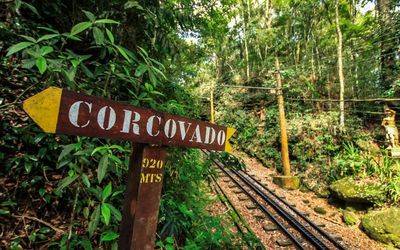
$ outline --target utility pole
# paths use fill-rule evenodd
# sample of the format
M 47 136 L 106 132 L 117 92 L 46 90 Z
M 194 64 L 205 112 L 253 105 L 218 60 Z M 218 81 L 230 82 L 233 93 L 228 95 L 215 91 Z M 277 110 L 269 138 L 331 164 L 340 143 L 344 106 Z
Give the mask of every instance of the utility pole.
M 279 121 L 281 137 L 281 154 L 282 158 L 283 172 L 285 176 L 290 176 L 291 174 L 289 156 L 288 146 L 287 135 L 286 121 L 285 117 L 284 102 L 282 91 L 282 83 L 280 71 L 280 66 L 278 57 L 277 56 L 275 61 L 276 73 L 275 72 L 276 79 L 276 87 L 277 99 L 279 114 Z
M 283 171 L 283 176 L 277 176 L 273 177 L 273 182 L 285 188 L 290 189 L 297 189 L 300 183 L 299 178 L 291 175 L 291 170 L 289 156 L 288 144 L 286 123 L 284 106 L 284 102 L 282 90 L 282 81 L 280 71 L 280 65 L 278 57 L 276 56 L 275 60 L 276 74 L 275 72 L 276 82 L 276 89 L 277 99 L 279 114 L 279 121 L 281 137 L 281 152 Z

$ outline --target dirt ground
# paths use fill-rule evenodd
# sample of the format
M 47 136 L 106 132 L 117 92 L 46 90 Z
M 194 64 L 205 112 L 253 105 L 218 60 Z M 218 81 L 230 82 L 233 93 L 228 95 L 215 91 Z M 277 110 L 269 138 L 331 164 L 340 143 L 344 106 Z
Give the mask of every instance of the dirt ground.
M 344 223 L 342 219 L 342 214 L 339 208 L 327 203 L 327 199 L 319 198 L 312 192 L 303 192 L 299 190 L 285 190 L 276 185 L 272 181 L 272 177 L 276 172 L 272 169 L 264 167 L 260 162 L 253 158 L 249 157 L 245 154 L 234 150 L 233 154 L 242 159 L 246 165 L 249 173 L 257 176 L 280 196 L 284 197 L 289 203 L 294 205 L 297 209 L 308 214 L 310 219 L 319 225 L 324 225 L 324 230 L 341 239 L 345 246 L 349 249 L 363 249 L 374 250 L 385 249 L 385 245 L 379 243 L 371 239 L 360 229 L 358 225 L 353 226 L 349 226 Z M 230 182 L 223 182 L 224 177 L 219 179 L 218 182 L 227 194 L 229 198 L 240 213 L 247 221 L 252 229 L 262 242 L 268 249 L 291 249 L 294 247 L 279 247 L 276 241 L 285 238 L 279 231 L 275 231 L 267 233 L 263 228 L 265 221 L 256 217 L 257 210 L 250 210 L 246 207 L 251 202 L 247 201 L 239 200 L 240 194 L 235 193 Z M 314 211 L 314 207 L 322 207 L 327 213 L 323 215 Z

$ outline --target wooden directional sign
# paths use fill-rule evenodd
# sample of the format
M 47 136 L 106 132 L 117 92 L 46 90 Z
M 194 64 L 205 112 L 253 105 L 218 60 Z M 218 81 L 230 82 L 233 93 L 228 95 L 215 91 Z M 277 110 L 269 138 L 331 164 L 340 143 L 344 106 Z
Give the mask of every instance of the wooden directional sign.
M 154 249 L 154 245 L 163 176 L 166 154 L 165 148 L 159 145 L 190 147 L 231 152 L 231 146 L 228 140 L 233 134 L 235 130 L 206 122 L 160 112 L 150 109 L 145 109 L 97 97 L 82 94 L 54 87 L 51 87 L 24 101 L 23 108 L 28 114 L 45 132 L 129 140 L 133 142 L 133 148 L 128 175 L 123 212 L 123 217 L 120 227 L 119 249 Z
M 235 131 L 233 128 L 229 128 L 206 122 L 160 112 L 150 109 L 139 108 L 134 106 L 74 92 L 54 87 L 51 87 L 24 101 L 23 108 L 28 114 L 45 132 L 66 134 L 127 140 L 140 143 L 158 144 L 172 146 L 190 147 L 231 152 L 231 146 L 229 143 L 229 139 Z

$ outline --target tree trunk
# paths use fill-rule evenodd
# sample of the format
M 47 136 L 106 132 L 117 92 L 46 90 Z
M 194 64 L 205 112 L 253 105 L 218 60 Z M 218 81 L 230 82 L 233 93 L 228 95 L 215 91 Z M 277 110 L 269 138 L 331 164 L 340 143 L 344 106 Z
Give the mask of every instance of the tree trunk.
M 393 8 L 393 5 L 390 0 L 377 0 L 377 6 L 379 19 L 380 37 L 381 43 L 380 41 L 381 53 L 380 59 L 381 69 L 381 84 L 384 90 L 389 90 L 392 86 L 396 78 L 397 70 L 395 59 L 396 45 L 390 39 L 393 35 L 394 30 L 393 27 L 394 26 L 393 15 L 391 12 Z
M 250 12 L 250 3 L 249 1 L 251 0 L 247 0 L 247 1 L 246 5 L 244 1 L 242 1 L 243 8 L 242 9 L 242 14 L 244 22 L 243 23 L 244 49 L 245 54 L 246 70 L 246 82 L 249 82 L 250 78 L 250 69 L 249 60 L 248 41 L 248 36 L 247 32 L 248 28 L 248 24 L 250 15 L 249 10 Z M 246 11 L 247 13 L 247 14 L 245 13 Z
M 344 113 L 344 85 L 343 62 L 342 49 L 343 45 L 341 28 L 340 29 L 339 14 L 339 1 L 337 0 L 335 2 L 335 15 L 336 27 L 338 44 L 337 49 L 338 70 L 338 74 L 340 86 L 340 91 L 339 95 L 340 101 L 339 105 L 340 107 L 340 115 L 339 126 L 341 130 L 344 130 L 344 120 L 345 122 Z

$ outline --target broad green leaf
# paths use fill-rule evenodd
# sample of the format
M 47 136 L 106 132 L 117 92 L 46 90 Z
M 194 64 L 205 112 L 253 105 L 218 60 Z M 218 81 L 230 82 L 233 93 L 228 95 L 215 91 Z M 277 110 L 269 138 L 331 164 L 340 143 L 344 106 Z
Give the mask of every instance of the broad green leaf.
M 67 155 L 70 154 L 75 147 L 75 144 L 69 144 L 64 146 L 63 145 L 63 149 L 60 154 L 57 161 L 59 162 L 61 160 Z
M 131 0 L 130 1 L 126 1 L 124 5 L 124 9 L 128 9 L 133 8 L 140 10 L 144 10 L 144 8 L 137 2 L 139 1 Z
M 85 186 L 89 188 L 91 186 L 88 176 L 86 174 L 82 174 L 82 178 L 81 176 L 83 182 Z
M 157 83 L 157 79 L 152 71 L 149 71 L 149 77 L 151 82 L 155 87 Z
M 118 157 L 114 155 L 111 155 L 108 157 L 118 164 L 122 164 L 122 162 Z
M 55 191 L 56 193 L 60 193 L 63 189 L 72 183 L 77 179 L 79 175 L 76 175 L 72 176 L 68 176 L 64 178 L 64 179 L 60 181 L 58 186 L 56 190 Z
M 44 56 L 52 52 L 53 52 L 54 49 L 50 46 L 44 46 L 40 48 L 40 52 L 42 56 Z
M 9 48 L 7 53 L 6 56 L 9 56 L 13 54 L 30 46 L 34 44 L 35 43 L 29 42 L 21 42 L 19 43 L 14 45 Z
M 74 59 L 70 60 L 70 61 L 73 67 L 75 67 L 75 68 L 79 65 L 80 61 L 77 59 Z
M 37 42 L 36 39 L 35 39 L 32 37 L 23 35 L 19 35 L 22 37 L 31 42 L 36 43 Z
M 148 52 L 147 54 L 146 49 L 145 51 L 142 47 L 138 46 L 138 47 L 142 53 L 143 53 L 144 57 L 148 57 Z
M 127 54 L 125 48 L 122 47 L 117 45 L 116 47 L 117 49 L 124 58 L 130 62 L 131 62 L 131 60 Z
M 89 223 L 88 228 L 89 236 L 92 237 L 94 233 L 97 228 L 100 217 L 100 205 L 98 205 L 91 215 L 91 219 Z
M 42 74 L 46 71 L 47 67 L 47 63 L 45 58 L 42 56 L 41 56 L 36 59 L 36 65 L 40 73 Z
M 165 239 L 166 243 L 171 244 L 175 243 L 174 242 L 174 238 L 170 236 Z
M 44 30 L 55 33 L 60 33 L 56 30 L 52 29 L 48 27 L 39 26 L 38 28 Z
M 94 14 L 89 11 L 87 11 L 83 10 L 84 13 L 88 19 L 92 22 L 94 21 L 96 17 L 95 16 Z
M 92 25 L 92 23 L 90 22 L 82 22 L 80 23 L 79 23 L 72 27 L 70 34 L 73 36 L 80 33 L 85 30 L 91 27 Z
M 85 75 L 90 78 L 94 78 L 94 74 L 82 63 L 81 62 L 80 66 L 82 69 Z
M 0 209 L 0 215 L 6 215 L 10 214 L 10 211 L 4 209 Z
M 112 190 L 112 186 L 111 182 L 103 189 L 102 194 L 102 200 L 105 201 L 111 194 Z
M 97 176 L 99 185 L 105 176 L 107 172 L 108 166 L 108 155 L 104 155 L 100 160 L 98 165 Z
M 76 68 L 72 66 L 68 71 L 64 70 L 63 71 L 65 74 L 67 78 L 70 82 L 73 82 L 76 74 Z
M 108 225 L 109 225 L 111 215 L 111 211 L 109 207 L 109 204 L 105 203 L 104 202 L 101 206 L 101 212 L 104 219 L 105 224 Z
M 152 91 L 149 93 L 162 96 L 166 96 L 164 94 L 158 91 Z
M 29 58 L 31 59 L 22 60 L 22 67 L 26 69 L 32 69 L 30 68 L 34 67 L 35 63 L 35 59 L 33 58 Z
M 47 40 L 60 36 L 60 34 L 48 34 L 46 35 L 45 35 L 39 38 L 37 41 L 39 44 L 39 42 Z
M 108 204 L 109 207 L 113 215 L 117 221 L 121 221 L 122 217 L 122 216 L 121 212 L 112 205 L 110 204 Z
M 80 38 L 74 35 L 72 35 L 69 33 L 64 33 L 61 35 L 69 39 L 76 41 L 82 41 Z
M 104 44 L 104 34 L 99 28 L 95 27 L 93 29 L 93 34 L 95 41 L 97 45 L 100 45 Z
M 114 20 L 108 19 L 99 19 L 94 22 L 97 24 L 118 24 L 120 23 Z
M 6 200 L 8 201 L 5 201 L 1 203 L 0 204 L 2 206 L 13 206 L 17 205 L 17 203 L 11 200 Z
M 21 6 L 25 7 L 29 9 L 38 16 L 40 17 L 40 16 L 36 8 L 32 5 L 27 3 L 28 2 L 22 1 L 21 2 Z
M 106 33 L 108 38 L 112 45 L 113 44 L 114 44 L 115 39 L 114 38 L 113 34 L 112 33 L 109 29 L 106 28 Z
M 101 236 L 101 241 L 111 241 L 117 239 L 119 236 L 119 234 L 115 232 L 111 231 L 106 231 L 108 232 L 104 232 Z
M 140 64 L 137 68 L 135 72 L 135 76 L 138 77 L 139 77 L 148 70 L 148 66 L 145 64 Z
M 153 72 L 154 71 L 159 75 L 161 75 L 165 80 L 166 78 L 166 77 L 158 68 L 154 67 L 152 67 Z
M 82 246 L 84 250 L 91 250 L 93 249 L 92 246 L 91 242 L 87 239 L 84 239 L 80 241 L 80 245 Z

